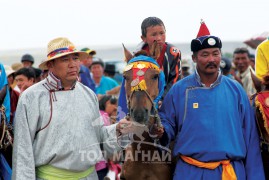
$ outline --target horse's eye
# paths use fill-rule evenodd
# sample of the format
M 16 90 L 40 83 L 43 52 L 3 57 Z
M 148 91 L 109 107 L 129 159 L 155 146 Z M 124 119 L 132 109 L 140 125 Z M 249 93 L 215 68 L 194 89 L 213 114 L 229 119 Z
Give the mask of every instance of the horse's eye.
M 155 80 L 157 80 L 159 76 L 158 74 L 155 74 L 152 79 Z

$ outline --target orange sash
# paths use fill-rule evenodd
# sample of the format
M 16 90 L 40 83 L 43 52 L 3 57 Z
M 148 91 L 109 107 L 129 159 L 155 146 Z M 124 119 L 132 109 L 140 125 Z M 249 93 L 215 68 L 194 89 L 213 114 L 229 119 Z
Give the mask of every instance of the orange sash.
M 185 156 L 181 155 L 182 160 L 183 160 L 187 163 L 201 168 L 214 169 L 218 167 L 220 165 L 222 165 L 223 170 L 222 173 L 222 180 L 236 180 L 237 178 L 232 165 L 230 164 L 230 160 L 224 160 L 217 162 L 201 162 L 192 158 Z

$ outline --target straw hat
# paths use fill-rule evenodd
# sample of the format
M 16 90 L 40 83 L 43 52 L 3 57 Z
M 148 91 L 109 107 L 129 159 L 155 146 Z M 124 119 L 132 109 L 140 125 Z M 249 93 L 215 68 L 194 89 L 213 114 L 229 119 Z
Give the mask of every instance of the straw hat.
M 74 44 L 67 39 L 67 38 L 62 37 L 51 40 L 48 44 L 47 51 L 47 59 L 41 62 L 41 63 L 39 66 L 40 69 L 46 69 L 47 67 L 47 62 L 48 62 L 57 58 L 71 54 L 77 53 L 79 54 L 79 58 L 82 59 L 86 58 L 89 55 L 85 52 L 84 52 L 76 50 Z
M 11 66 L 14 71 L 16 71 L 22 68 L 23 68 L 23 64 L 21 63 L 13 63 Z
M 7 77 L 13 73 L 16 72 L 11 68 L 12 67 L 8 65 L 4 65 L 4 67 L 6 74 Z

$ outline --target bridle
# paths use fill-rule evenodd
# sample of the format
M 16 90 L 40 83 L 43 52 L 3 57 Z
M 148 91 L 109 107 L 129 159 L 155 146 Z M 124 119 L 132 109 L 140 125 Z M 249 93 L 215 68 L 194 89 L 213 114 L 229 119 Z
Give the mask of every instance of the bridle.
M 130 103 L 134 93 L 138 91 L 142 91 L 145 93 L 147 97 L 150 101 L 152 105 L 151 113 L 149 116 L 148 126 L 150 129 L 152 125 L 156 124 L 158 128 L 159 127 L 162 127 L 160 118 L 158 114 L 158 110 L 156 109 L 155 104 L 147 89 L 148 89 L 145 81 L 144 76 L 147 70 L 150 68 L 157 70 L 158 70 L 160 74 L 160 70 L 159 67 L 152 63 L 148 62 L 140 61 L 136 61 L 138 62 L 134 62 L 127 65 L 124 71 L 124 72 L 128 71 L 132 69 L 136 69 L 137 70 L 133 72 L 133 79 L 131 83 L 131 93 L 128 99 L 127 100 L 128 113 L 126 119 L 130 118 L 130 113 L 131 115 L 130 109 L 131 111 Z

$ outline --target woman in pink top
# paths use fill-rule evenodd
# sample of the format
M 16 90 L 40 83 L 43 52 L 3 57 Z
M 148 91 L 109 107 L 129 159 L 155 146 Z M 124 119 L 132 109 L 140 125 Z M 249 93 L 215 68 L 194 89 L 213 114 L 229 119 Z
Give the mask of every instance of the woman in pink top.
M 111 117 L 115 117 L 117 114 L 117 103 L 118 101 L 116 97 L 109 95 L 103 95 L 99 100 L 99 107 L 100 113 L 103 119 L 105 127 L 113 123 L 110 122 Z M 103 180 L 106 175 L 107 174 L 109 169 L 108 170 L 107 162 L 104 160 L 97 163 L 95 167 L 98 175 L 99 180 Z M 102 148 L 102 143 L 101 145 L 101 150 Z

